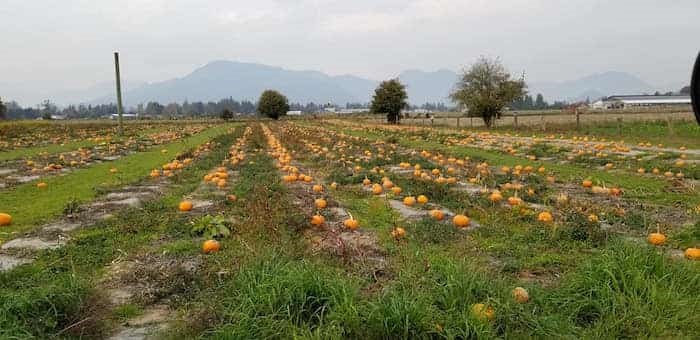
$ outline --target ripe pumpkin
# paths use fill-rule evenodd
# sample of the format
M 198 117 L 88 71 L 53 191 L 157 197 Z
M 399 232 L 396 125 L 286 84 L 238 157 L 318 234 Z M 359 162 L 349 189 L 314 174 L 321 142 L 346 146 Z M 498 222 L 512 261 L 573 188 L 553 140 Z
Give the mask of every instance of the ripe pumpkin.
M 543 212 L 539 213 L 538 217 L 538 221 L 545 223 L 549 223 L 553 221 L 553 217 L 552 217 L 551 213 L 544 211 L 546 212 Z
M 405 229 L 401 227 L 397 227 L 393 229 L 391 233 L 392 237 L 399 239 L 404 237 L 406 233 Z
M 687 248 L 684 253 L 686 258 L 693 260 L 700 260 L 700 248 Z
M 203 252 L 206 254 L 218 252 L 220 249 L 220 244 L 218 241 L 214 240 L 208 240 L 203 243 L 202 248 Z
M 311 224 L 315 226 L 320 226 L 324 224 L 325 222 L 325 220 L 324 216 L 320 215 L 313 215 L 311 219 Z
M 522 204 L 522 199 L 521 199 L 518 197 L 512 196 L 508 198 L 508 204 L 512 206 L 516 206 Z
M 592 223 L 598 223 L 599 221 L 599 220 L 598 216 L 594 214 L 590 214 L 588 217 L 588 221 Z
M 379 195 L 383 193 L 383 189 L 381 185 L 377 184 L 373 184 L 375 185 L 372 185 L 372 193 L 376 195 Z
M 527 290 L 521 287 L 517 287 L 513 289 L 512 294 L 514 298 L 517 303 L 527 303 L 529 300 L 529 294 Z
M 368 186 L 371 184 L 371 180 L 370 180 L 367 178 L 366 178 L 362 181 L 363 185 Z
M 187 211 L 191 211 L 193 207 L 193 205 L 191 201 L 189 201 L 185 200 L 185 201 L 180 202 L 178 206 L 179 211 L 185 212 Z
M 489 200 L 494 203 L 496 203 L 500 202 L 503 198 L 503 197 L 500 191 L 493 191 L 489 196 Z
M 335 182 L 334 182 L 330 184 L 330 188 L 334 190 L 337 189 L 338 184 Z
M 315 200 L 315 205 L 318 209 L 322 209 L 326 208 L 327 204 L 327 202 L 325 199 L 321 198 Z
M 423 195 L 419 195 L 417 198 L 417 202 L 421 204 L 424 204 L 428 202 L 428 200 L 427 196 Z
M 347 218 L 343 223 L 346 228 L 354 231 L 355 230 L 358 228 L 359 228 L 359 222 L 356 220 L 352 218 Z
M 38 188 L 42 189 L 47 187 L 48 185 L 48 184 L 44 182 L 40 182 L 38 183 L 37 184 L 37 188 Z
M 444 219 L 444 212 L 438 209 L 434 209 L 430 211 L 430 213 L 431 217 L 438 221 L 440 221 Z
M 323 186 L 319 184 L 317 184 L 313 186 L 312 189 L 314 192 L 318 192 L 319 193 L 323 191 Z
M 416 204 L 416 198 L 412 196 L 408 196 L 403 199 L 404 206 L 405 205 L 410 207 Z
M 585 180 L 582 182 L 582 186 L 586 188 L 588 188 L 592 187 L 593 183 L 591 180 Z
M 402 192 L 402 188 L 395 186 L 391 189 L 393 193 L 393 194 L 398 195 Z
M 460 214 L 454 216 L 453 221 L 454 225 L 460 228 L 464 228 L 468 227 L 470 223 L 470 220 L 467 216 Z
M 231 194 L 227 196 L 227 200 L 231 202 L 233 202 L 237 201 L 237 196 L 233 194 Z
M 473 305 L 472 304 L 471 312 L 472 310 L 472 315 L 478 319 L 484 321 L 489 320 L 493 320 L 495 316 L 495 312 L 493 308 L 482 303 L 478 303 Z
M 647 238 L 647 239 L 650 244 L 658 246 L 658 245 L 662 245 L 664 244 L 666 240 L 666 236 L 663 234 L 659 232 L 655 233 L 650 233 Z
M 11 224 L 12 220 L 12 216 L 6 213 L 0 213 L 0 226 L 6 226 Z

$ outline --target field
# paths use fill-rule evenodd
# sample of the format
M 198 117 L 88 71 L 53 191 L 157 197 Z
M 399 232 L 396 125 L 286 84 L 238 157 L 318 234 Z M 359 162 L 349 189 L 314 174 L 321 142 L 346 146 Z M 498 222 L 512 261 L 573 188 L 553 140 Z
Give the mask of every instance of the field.
M 301 338 L 305 339 L 470 338 L 699 338 L 700 330 L 700 127 L 689 122 L 640 122 L 586 124 L 579 131 L 569 124 L 550 124 L 546 128 L 501 126 L 489 131 L 479 127 L 390 125 L 355 119 L 293 119 L 288 120 L 129 122 L 121 134 L 114 123 L 96 121 L 55 123 L 15 122 L 0 124 L 0 214 L 0 252 L 0 338 L 225 339 Z

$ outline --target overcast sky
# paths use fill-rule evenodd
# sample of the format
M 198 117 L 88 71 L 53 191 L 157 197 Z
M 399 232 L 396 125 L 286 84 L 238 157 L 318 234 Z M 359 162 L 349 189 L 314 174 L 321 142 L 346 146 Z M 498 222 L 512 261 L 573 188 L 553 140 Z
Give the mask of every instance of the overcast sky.
M 684 83 L 700 46 L 700 0 L 434 0 L 257 0 L 253 1 L 155 0 L 2 0 L 0 7 L 0 92 L 1 97 L 16 96 L 25 104 L 34 104 L 44 97 L 60 92 L 87 88 L 113 79 L 112 51 L 121 51 L 123 78 L 127 81 L 155 82 L 184 75 L 210 61 L 222 59 L 261 63 L 292 69 L 311 69 L 333 74 L 353 74 L 373 79 L 388 78 L 406 69 L 436 70 L 442 68 L 457 70 L 475 60 L 479 55 L 498 56 L 515 73 L 526 71 L 528 82 L 562 81 L 611 70 L 629 72 L 656 86 Z

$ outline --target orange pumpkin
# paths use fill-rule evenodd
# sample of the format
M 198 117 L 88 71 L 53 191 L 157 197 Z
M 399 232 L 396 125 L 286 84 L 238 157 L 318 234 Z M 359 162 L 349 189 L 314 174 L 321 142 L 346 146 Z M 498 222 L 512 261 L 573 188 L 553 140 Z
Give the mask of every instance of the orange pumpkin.
M 592 187 L 593 183 L 591 180 L 585 180 L 582 182 L 582 186 L 586 188 L 588 188 Z
M 647 238 L 647 239 L 650 244 L 658 246 L 658 245 L 662 245 L 664 244 L 666 240 L 666 236 L 663 234 L 658 232 L 656 233 L 650 233 Z
M 430 213 L 431 217 L 438 221 L 440 221 L 444 219 L 444 212 L 438 209 L 434 209 L 430 211 Z
M 391 233 L 392 237 L 399 239 L 404 237 L 406 233 L 405 229 L 401 227 L 397 227 L 393 229 Z
M 453 220 L 453 224 L 458 227 L 460 228 L 464 228 L 468 227 L 470 223 L 470 219 L 467 216 L 460 214 L 454 216 Z
M 190 201 L 185 200 L 185 201 L 180 202 L 178 206 L 179 211 L 185 212 L 187 211 L 191 211 L 193 207 L 193 203 Z
M 686 258 L 693 260 L 700 260 L 700 248 L 689 248 L 685 250 L 684 254 Z
M 320 226 L 324 224 L 325 222 L 325 220 L 324 216 L 320 215 L 313 215 L 311 219 L 311 224 L 315 226 Z
M 359 228 L 359 223 L 356 219 L 352 218 L 347 218 L 343 223 L 346 228 L 353 231 Z
M 37 188 L 44 189 L 42 188 L 47 188 L 48 184 L 44 182 L 41 182 L 37 183 Z
M 229 194 L 231 195 L 227 195 L 227 200 L 233 202 L 237 201 L 237 196 L 233 194 Z
M 217 252 L 220 250 L 220 244 L 218 241 L 214 240 L 208 240 L 203 243 L 202 248 L 203 252 L 206 254 Z
M 327 202 L 325 199 L 321 198 L 315 200 L 315 205 L 318 209 L 322 209 L 326 208 L 327 204 Z
M 512 206 L 516 206 L 522 204 L 522 199 L 521 199 L 518 197 L 512 196 L 508 198 L 508 204 Z
M 428 200 L 427 196 L 423 195 L 419 195 L 417 198 L 417 202 L 421 204 L 424 204 L 428 202 Z
M 539 213 L 538 217 L 538 221 L 545 223 L 549 223 L 553 221 L 553 217 L 552 217 L 551 213 L 544 211 L 546 212 L 543 212 Z
M 409 206 L 409 207 L 415 205 L 416 201 L 415 197 L 411 196 L 408 196 L 403 199 L 403 201 L 404 205 Z
M 12 216 L 6 213 L 0 213 L 0 226 L 6 226 L 11 224 L 12 220 Z

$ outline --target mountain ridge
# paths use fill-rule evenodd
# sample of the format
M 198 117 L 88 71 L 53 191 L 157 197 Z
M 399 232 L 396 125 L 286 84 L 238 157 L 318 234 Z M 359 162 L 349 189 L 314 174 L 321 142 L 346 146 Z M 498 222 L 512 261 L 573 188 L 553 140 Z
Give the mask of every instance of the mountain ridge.
M 369 102 L 379 81 L 364 78 L 350 74 L 338 75 L 328 75 L 322 72 L 313 70 L 290 70 L 280 67 L 255 63 L 221 60 L 216 60 L 196 68 L 188 74 L 163 81 L 144 84 L 124 91 L 124 105 L 131 106 L 156 100 L 161 103 L 191 101 L 215 101 L 224 98 L 255 101 L 261 92 L 266 89 L 275 89 L 285 94 L 292 102 L 301 103 L 314 102 L 318 104 L 333 103 L 342 105 L 346 103 L 365 103 Z M 617 94 L 632 94 L 651 93 L 658 89 L 630 73 L 615 71 L 606 71 L 575 79 L 557 82 L 535 82 L 528 85 L 528 92 L 533 96 L 539 92 L 550 102 L 557 100 L 576 101 Z M 425 103 L 450 103 L 449 94 L 458 78 L 458 74 L 451 70 L 443 68 L 435 71 L 425 71 L 417 69 L 407 69 L 396 76 L 406 85 L 410 104 L 419 105 Z M 88 102 L 93 104 L 113 102 L 113 94 L 107 93 Z

